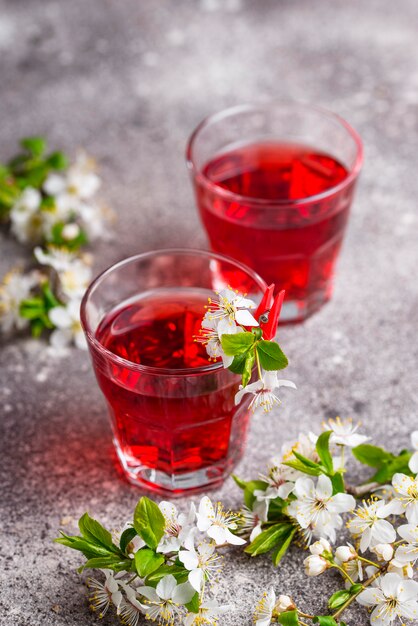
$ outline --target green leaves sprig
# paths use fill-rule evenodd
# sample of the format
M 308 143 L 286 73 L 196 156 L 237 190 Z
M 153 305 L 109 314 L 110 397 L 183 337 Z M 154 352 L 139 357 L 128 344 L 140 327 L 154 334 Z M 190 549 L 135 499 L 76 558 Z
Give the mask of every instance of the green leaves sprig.
M 253 368 L 256 362 L 266 371 L 274 371 L 283 369 L 288 366 L 288 360 L 278 344 L 273 341 L 269 341 L 262 339 L 262 332 L 260 328 L 254 328 L 253 330 L 235 334 L 222 334 L 221 341 L 222 348 L 226 355 L 235 357 L 229 369 L 235 373 L 242 375 L 242 385 L 245 387 L 249 382 L 251 378 Z
M 375 468 L 376 472 L 370 477 L 367 482 L 376 482 L 380 484 L 385 484 L 391 481 L 395 473 L 401 473 L 412 476 L 413 474 L 408 465 L 410 459 L 412 454 L 409 450 L 401 450 L 397 456 L 381 447 L 368 444 L 362 444 L 353 448 L 352 452 L 355 458 L 362 464 Z
M 4 219 L 8 216 L 9 212 L 23 190 L 27 187 L 40 188 L 51 171 L 59 171 L 68 168 L 68 159 L 62 152 L 58 151 L 47 153 L 47 147 L 46 140 L 42 137 L 28 137 L 21 139 L 20 144 L 22 151 L 15 156 L 6 164 L 0 166 L 0 219 Z

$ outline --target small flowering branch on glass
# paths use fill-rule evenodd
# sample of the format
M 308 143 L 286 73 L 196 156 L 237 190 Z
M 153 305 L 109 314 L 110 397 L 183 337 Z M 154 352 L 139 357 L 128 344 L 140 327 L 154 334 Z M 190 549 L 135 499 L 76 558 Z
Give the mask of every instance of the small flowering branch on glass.
M 297 388 L 293 382 L 279 378 L 279 371 L 287 367 L 289 361 L 274 338 L 285 293 L 283 289 L 274 299 L 274 283 L 267 288 L 258 307 L 249 299 L 228 287 L 216 293 L 216 298 L 210 298 L 206 313 L 203 319 L 200 334 L 195 340 L 204 344 L 210 358 L 215 359 L 222 358 L 224 367 L 241 376 L 243 380 L 235 399 L 237 405 L 247 392 L 253 395 L 250 406 L 254 411 L 258 406 L 268 413 L 280 400 L 274 391 L 283 386 Z M 250 382 L 253 376 L 253 371 L 256 366 L 258 377 L 256 381 Z M 254 315 L 249 311 L 255 309 Z
M 91 256 L 81 252 L 81 248 L 91 241 L 106 235 L 106 221 L 110 216 L 110 212 L 94 199 L 101 184 L 94 161 L 83 152 L 79 153 L 74 163 L 69 164 L 67 157 L 61 152 L 47 153 L 46 141 L 40 137 L 30 137 L 20 141 L 22 152 L 0 167 L 0 220 L 9 224 L 10 232 L 21 244 L 35 246 L 33 253 L 38 267 L 25 272 L 20 268 L 14 268 L 4 277 L 0 287 L 0 330 L 7 334 L 30 327 L 33 336 L 38 337 L 46 330 L 51 330 L 51 343 L 58 348 L 74 342 L 77 347 L 84 348 L 85 343 L 79 320 L 79 309 L 81 298 L 91 278 Z

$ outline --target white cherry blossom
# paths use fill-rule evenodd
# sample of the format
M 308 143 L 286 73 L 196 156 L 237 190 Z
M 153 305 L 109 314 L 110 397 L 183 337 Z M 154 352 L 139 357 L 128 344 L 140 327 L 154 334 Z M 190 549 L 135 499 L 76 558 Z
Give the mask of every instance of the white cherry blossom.
M 11 230 L 19 242 L 24 243 L 32 241 L 38 241 L 42 235 L 43 223 L 41 212 L 39 211 L 41 203 L 42 197 L 40 193 L 37 189 L 30 187 L 25 188 L 20 196 L 12 207 L 10 212 Z
M 137 595 L 137 591 L 128 584 L 121 582 L 119 587 L 123 590 L 124 594 L 118 608 L 117 612 L 122 623 L 131 626 L 138 626 L 141 624 L 143 616 L 147 613 L 147 606 L 139 601 Z
M 398 526 L 397 533 L 405 540 L 405 544 L 399 546 L 396 550 L 395 556 L 397 560 L 402 563 L 415 563 L 418 559 L 418 525 L 408 524 Z
M 370 618 L 373 626 L 388 626 L 397 620 L 403 623 L 405 618 L 415 620 L 418 615 L 418 583 L 411 580 L 405 580 L 395 573 L 389 573 L 378 578 L 375 586 L 367 588 L 358 595 L 357 600 L 361 605 L 369 607 L 374 607 Z
M 355 508 L 355 500 L 352 495 L 341 493 L 332 495 L 333 490 L 331 481 L 326 475 L 319 475 L 316 486 L 311 478 L 297 478 L 294 491 L 297 500 L 292 501 L 287 508 L 287 514 L 296 519 L 303 530 L 312 526 L 313 532 L 316 536 L 321 536 L 328 537 L 331 541 L 335 541 L 336 536 L 335 529 L 342 527 L 342 517 L 338 514 L 349 511 Z
M 223 319 L 245 326 L 259 326 L 258 322 L 247 309 L 254 309 L 256 305 L 252 300 L 246 298 L 229 287 L 216 292 L 218 298 L 209 298 L 209 303 L 208 310 L 205 316 L 207 320 L 219 321 Z
M 418 473 L 418 430 L 414 431 L 411 435 L 411 443 L 414 450 L 414 451 L 409 461 L 409 466 L 410 470 L 414 473 Z
M 390 514 L 384 510 L 386 503 L 382 500 L 372 500 L 370 501 L 363 501 L 363 504 L 356 509 L 355 513 L 347 523 L 348 529 L 354 537 L 360 539 L 360 549 L 363 553 L 370 547 L 380 543 L 392 543 L 396 538 L 396 532 L 391 523 L 384 519 Z
M 258 602 L 254 613 L 253 620 L 255 626 L 269 626 L 271 622 L 276 602 L 276 596 L 273 588 L 270 588 L 268 591 L 264 592 L 262 596 Z
M 300 474 L 293 469 L 283 464 L 277 459 L 272 459 L 267 475 L 261 475 L 260 479 L 269 484 L 265 490 L 255 490 L 254 494 L 259 501 L 266 500 L 270 500 L 279 497 L 286 500 L 293 490 L 295 481 Z
M 165 521 L 164 535 L 161 540 L 157 548 L 158 552 L 162 553 L 177 552 L 180 547 L 186 543 L 194 528 L 194 522 L 196 518 L 196 512 L 195 505 L 191 503 L 188 514 L 179 513 L 176 506 L 172 502 L 162 501 L 158 506 L 163 514 Z
M 300 454 L 313 461 L 318 462 L 319 459 L 316 448 L 316 444 L 318 436 L 310 431 L 307 435 L 303 433 L 299 433 L 297 442 L 287 443 L 283 444 L 282 451 L 283 461 L 295 460 L 293 452 L 294 449 Z
M 95 162 L 85 153 L 81 151 L 77 155 L 75 162 L 70 166 L 65 174 L 61 174 L 53 173 L 49 174 L 44 183 L 43 188 L 48 195 L 55 196 L 63 203 L 66 202 L 70 208 L 73 203 L 75 209 L 79 199 L 85 200 L 91 198 L 98 190 L 101 183 L 100 179 L 95 172 Z
M 218 573 L 221 567 L 221 558 L 216 552 L 216 548 L 214 543 L 200 542 L 196 549 L 192 543 L 188 542 L 187 549 L 183 549 L 178 552 L 178 558 L 189 572 L 188 579 L 193 588 L 200 593 L 204 582 L 209 580 L 215 573 Z
M 237 522 L 237 516 L 229 512 L 224 510 L 222 504 L 219 502 L 214 506 L 208 497 L 204 496 L 200 502 L 197 517 L 197 526 L 200 531 L 206 532 L 209 537 L 214 540 L 217 545 L 228 543 L 236 545 L 243 545 L 246 541 L 230 531 L 238 529 Z
M 232 323 L 226 319 L 217 320 L 204 317 L 200 334 L 195 339 L 199 342 L 205 345 L 208 355 L 214 359 L 221 357 L 225 368 L 229 368 L 235 357 L 226 355 L 222 348 L 221 341 L 222 335 L 227 334 L 233 334 L 242 333 L 243 329 L 234 323 Z
M 20 315 L 20 306 L 22 301 L 31 297 L 31 291 L 35 285 L 39 284 L 39 278 L 35 271 L 25 275 L 19 269 L 13 269 L 4 276 L 3 281 L 0 285 L 0 328 L 4 333 L 8 333 L 14 328 L 20 330 L 28 326 L 29 321 Z
M 352 420 L 342 420 L 338 417 L 335 419 L 330 419 L 328 422 L 329 427 L 332 432 L 330 439 L 330 443 L 333 444 L 350 447 L 354 447 L 368 441 L 370 438 L 364 435 L 358 434 L 357 431 L 360 424 L 354 425 Z
M 77 258 L 75 254 L 69 251 L 65 248 L 50 245 L 46 250 L 44 250 L 38 246 L 34 248 L 34 255 L 39 264 L 51 267 L 58 273 L 63 272 L 70 268 Z
M 395 497 L 391 500 L 382 508 L 380 512 L 385 517 L 392 514 L 398 515 L 404 513 L 409 523 L 418 525 L 418 476 L 412 478 L 404 474 L 397 473 L 393 476 L 392 483 L 396 494 Z
M 262 531 L 262 523 L 267 521 L 268 510 L 269 506 L 269 499 L 261 499 L 255 501 L 251 510 L 248 506 L 243 506 L 240 511 L 238 523 L 238 533 L 241 535 L 248 536 L 251 543 Z
M 241 385 L 235 396 L 235 404 L 238 405 L 244 396 L 248 393 L 252 394 L 254 396 L 250 403 L 249 407 L 253 410 L 261 406 L 265 412 L 269 412 L 273 408 L 275 404 L 279 404 L 282 402 L 274 392 L 277 389 L 281 387 L 290 387 L 296 389 L 296 385 L 291 381 L 278 378 L 278 371 L 268 371 L 263 373 L 262 379 L 260 379 L 253 383 L 251 383 L 244 387 Z
M 177 584 L 176 580 L 173 575 L 167 575 L 160 580 L 155 588 L 148 586 L 143 586 L 138 588 L 138 593 L 146 598 L 146 618 L 165 624 L 173 624 L 175 616 L 179 614 L 179 605 L 184 605 L 190 602 L 195 592 L 194 588 L 188 583 Z
M 113 574 L 110 570 L 102 570 L 105 575 L 105 580 L 103 583 L 93 578 L 88 579 L 87 584 L 92 593 L 89 597 L 91 608 L 99 613 L 99 618 L 103 618 L 112 603 L 117 609 L 118 609 L 122 599 L 122 594 L 119 588 L 119 585 Z
M 50 338 L 50 342 L 52 346 L 58 349 L 63 348 L 74 342 L 77 348 L 82 349 L 86 349 L 87 345 L 80 321 L 80 300 L 72 300 L 64 306 L 53 307 L 48 314 L 50 320 L 56 328 L 51 334 Z
M 387 568 L 387 572 L 392 572 L 398 574 L 402 578 L 413 578 L 414 574 L 414 571 L 411 563 L 405 563 L 401 562 L 394 558 L 389 563 Z

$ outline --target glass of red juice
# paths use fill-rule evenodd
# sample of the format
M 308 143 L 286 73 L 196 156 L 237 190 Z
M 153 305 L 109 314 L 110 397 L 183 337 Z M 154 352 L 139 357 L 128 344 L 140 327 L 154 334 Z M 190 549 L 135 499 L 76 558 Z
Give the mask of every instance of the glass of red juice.
M 213 292 L 229 285 L 233 288 L 242 287 L 256 303 L 260 299 L 267 285 L 258 275 L 238 262 L 218 254 L 204 251 L 172 249 L 146 253 L 121 261 L 96 278 L 87 291 L 81 304 L 81 320 L 87 339 L 97 380 L 107 402 L 117 454 L 127 478 L 134 484 L 171 496 L 221 483 L 243 454 L 249 417 L 248 399 L 235 406 L 234 399 L 241 377 L 223 368 L 222 361 L 210 362 L 204 346 L 193 338 L 198 335 L 208 298 L 214 296 Z
M 192 175 L 199 212 L 214 251 L 227 254 L 254 269 L 268 284 L 275 283 L 277 290 L 286 289 L 286 297 L 280 321 L 296 322 L 304 320 L 330 299 L 335 265 L 345 232 L 356 183 L 362 164 L 362 143 L 358 134 L 339 116 L 316 107 L 298 104 L 269 103 L 234 107 L 205 119 L 192 134 L 187 147 L 187 163 Z

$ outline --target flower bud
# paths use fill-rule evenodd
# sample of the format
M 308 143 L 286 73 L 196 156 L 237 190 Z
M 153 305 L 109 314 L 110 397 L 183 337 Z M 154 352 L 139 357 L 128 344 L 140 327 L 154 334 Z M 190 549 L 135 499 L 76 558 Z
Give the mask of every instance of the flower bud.
M 295 605 L 293 600 L 287 595 L 281 594 L 283 595 L 279 595 L 278 599 L 275 606 L 275 611 L 278 613 L 282 613 L 288 611 L 290 611 L 296 609 L 296 605 Z
M 381 543 L 369 549 L 377 556 L 379 561 L 389 561 L 393 558 L 394 550 L 391 544 L 387 544 Z
M 331 553 L 332 549 L 330 543 L 325 539 L 324 538 L 320 538 L 320 539 L 312 544 L 309 548 L 310 552 L 314 555 L 319 555 L 324 554 L 322 553 L 326 551 Z
M 337 562 L 341 564 L 352 560 L 357 557 L 357 553 L 353 547 L 349 544 L 338 547 L 335 552 L 335 557 Z
M 305 571 L 306 575 L 311 576 L 317 576 L 321 574 L 329 567 L 329 563 L 325 559 L 319 555 L 314 554 L 307 557 L 304 561 Z
M 62 229 L 61 234 L 62 238 L 68 241 L 72 240 L 79 236 L 80 232 L 80 227 L 75 223 L 67 223 Z

